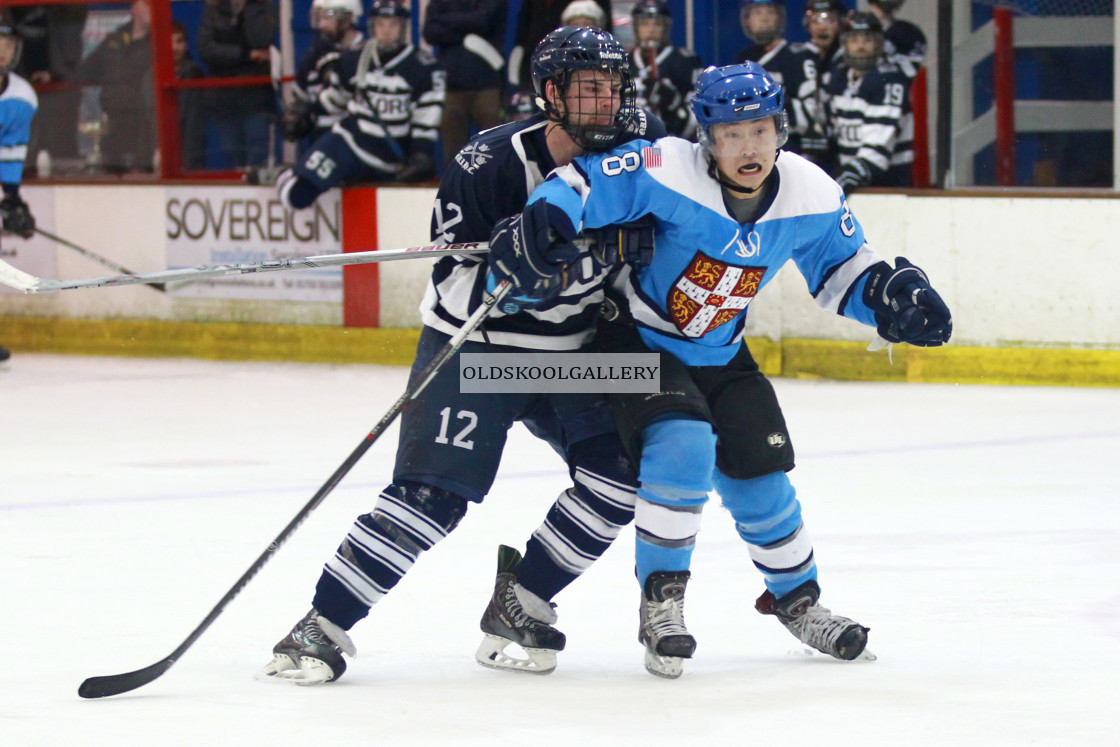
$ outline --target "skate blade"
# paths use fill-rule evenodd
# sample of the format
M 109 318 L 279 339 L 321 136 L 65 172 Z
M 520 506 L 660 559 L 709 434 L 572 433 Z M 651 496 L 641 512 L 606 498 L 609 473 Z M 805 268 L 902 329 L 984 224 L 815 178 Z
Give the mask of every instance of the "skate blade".
M 556 667 L 556 652 L 550 649 L 532 648 L 525 648 L 505 638 L 485 633 L 484 638 L 475 654 L 477 663 L 485 667 L 498 670 L 521 672 L 540 675 L 552 674 Z M 509 646 L 513 646 L 526 654 L 525 658 L 517 658 L 504 650 Z
M 665 656 L 657 654 L 646 649 L 644 661 L 647 672 L 656 676 L 668 679 L 675 679 L 680 677 L 683 672 L 683 658 L 679 657 Z
M 257 677 L 260 681 L 287 682 L 302 686 L 318 685 L 330 681 L 333 676 L 333 670 L 325 662 L 311 657 L 301 657 L 298 666 L 289 655 L 277 654 L 272 661 L 258 672 Z
M 843 660 L 826 653 L 818 651 L 809 647 L 804 648 L 789 650 L 789 655 L 795 657 L 807 658 L 814 657 L 825 657 L 839 661 L 850 661 L 854 662 L 861 661 L 875 661 L 879 658 L 867 648 L 852 660 Z

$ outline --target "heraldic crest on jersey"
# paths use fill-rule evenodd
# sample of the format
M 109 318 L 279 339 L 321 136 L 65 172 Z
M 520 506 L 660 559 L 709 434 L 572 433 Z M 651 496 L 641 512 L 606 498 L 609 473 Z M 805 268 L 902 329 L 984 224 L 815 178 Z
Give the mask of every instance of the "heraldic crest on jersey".
M 486 144 L 472 141 L 459 152 L 456 156 L 456 160 L 460 166 L 469 174 L 474 174 L 477 169 L 490 161 L 493 155 L 490 151 L 490 147 Z
M 688 337 L 697 338 L 732 320 L 744 310 L 759 290 L 766 268 L 734 266 L 717 261 L 698 251 L 669 292 L 667 308 L 670 317 L 681 333 Z

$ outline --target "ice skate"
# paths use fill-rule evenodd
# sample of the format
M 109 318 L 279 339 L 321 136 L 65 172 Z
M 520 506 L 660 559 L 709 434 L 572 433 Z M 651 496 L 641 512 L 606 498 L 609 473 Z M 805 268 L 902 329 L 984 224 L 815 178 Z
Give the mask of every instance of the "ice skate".
M 292 682 L 299 685 L 313 685 L 334 681 L 346 671 L 346 664 L 342 654 L 356 655 L 354 644 L 344 630 L 332 623 L 313 608 L 304 618 L 297 623 L 290 633 L 273 647 L 274 659 L 259 672 L 261 676 Z
M 645 646 L 645 668 L 653 675 L 673 679 L 680 677 L 683 670 L 683 659 L 691 658 L 696 648 L 696 640 L 686 629 L 683 614 L 685 590 L 690 577 L 690 571 L 674 572 L 654 572 L 646 580 L 640 607 L 639 642 Z
M 0 346 L 0 370 L 6 370 L 10 365 L 10 351 L 4 347 Z
M 818 651 L 845 661 L 860 659 L 874 660 L 875 656 L 866 650 L 869 628 L 862 626 L 848 618 L 832 614 L 829 609 L 819 605 L 820 588 L 816 581 L 809 580 L 778 600 L 770 591 L 764 592 L 756 602 L 756 609 L 763 614 L 776 616 L 787 629 L 803 643 Z
M 553 605 L 519 585 L 513 571 L 522 558 L 517 550 L 503 545 L 499 547 L 498 568 L 494 592 L 480 623 L 484 638 L 476 653 L 476 660 L 485 667 L 538 674 L 549 674 L 556 668 L 556 652 L 564 649 L 566 641 L 564 634 L 551 626 L 558 620 Z M 518 658 L 505 650 L 511 644 L 515 644 L 523 650 L 525 658 Z

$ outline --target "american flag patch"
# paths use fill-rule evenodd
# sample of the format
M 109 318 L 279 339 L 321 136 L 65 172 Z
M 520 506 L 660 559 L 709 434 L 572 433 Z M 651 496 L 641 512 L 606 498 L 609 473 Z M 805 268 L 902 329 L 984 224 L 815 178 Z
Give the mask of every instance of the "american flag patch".
M 661 167 L 661 150 L 657 147 L 644 147 L 642 150 L 642 156 L 644 164 L 648 168 L 657 167 Z

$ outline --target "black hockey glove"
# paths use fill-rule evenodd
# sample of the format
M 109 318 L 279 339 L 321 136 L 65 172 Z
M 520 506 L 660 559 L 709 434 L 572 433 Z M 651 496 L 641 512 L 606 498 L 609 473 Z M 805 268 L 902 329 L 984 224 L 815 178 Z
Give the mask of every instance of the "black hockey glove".
M 35 234 L 36 223 L 27 205 L 18 195 L 7 194 L 0 203 L 0 221 L 3 231 L 18 235 L 24 238 L 30 238 Z
M 871 268 L 863 298 L 866 305 L 874 312 L 879 334 L 890 343 L 904 342 L 923 347 L 940 346 L 949 341 L 952 331 L 951 312 L 940 296 L 933 288 L 924 272 L 902 257 L 897 257 L 895 269 L 884 261 Z
M 280 124 L 284 138 L 289 141 L 297 142 L 306 136 L 314 129 L 314 119 L 312 115 L 310 102 L 302 99 L 295 99 L 283 111 Z
M 397 180 L 401 182 L 416 182 L 425 181 L 434 177 L 436 171 L 434 158 L 429 153 L 422 151 L 417 151 L 410 154 L 405 164 L 397 176 Z
M 655 242 L 654 233 L 656 224 L 651 216 L 646 216 L 636 221 L 618 226 L 608 227 L 587 232 L 583 236 L 591 240 L 590 248 L 592 257 L 599 268 L 611 267 L 627 263 L 639 270 L 648 265 L 653 254 Z
M 531 204 L 520 214 L 498 221 L 491 235 L 488 259 L 491 274 L 496 281 L 508 280 L 513 286 L 511 296 L 529 302 L 545 300 L 562 291 L 574 279 L 568 268 L 579 259 L 580 249 L 574 244 L 558 237 L 548 222 L 548 204 L 542 200 Z

